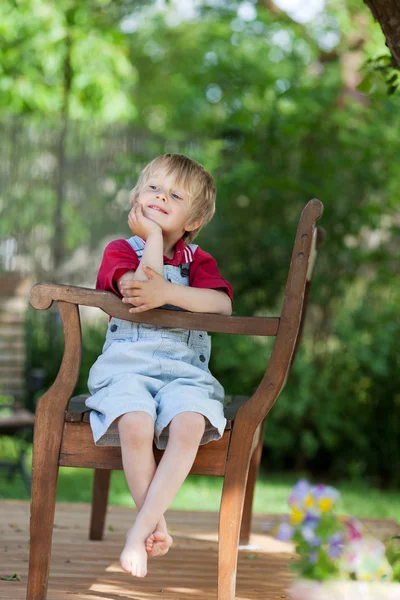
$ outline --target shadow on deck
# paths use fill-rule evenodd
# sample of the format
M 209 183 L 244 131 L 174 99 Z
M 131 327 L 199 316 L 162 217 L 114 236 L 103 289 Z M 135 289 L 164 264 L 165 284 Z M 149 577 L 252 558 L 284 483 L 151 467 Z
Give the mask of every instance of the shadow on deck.
M 118 558 L 123 545 L 124 535 L 134 516 L 133 509 L 109 506 L 104 541 L 88 541 L 88 530 L 90 506 L 86 504 L 58 504 L 55 519 L 48 600 L 190 600 L 216 600 L 217 552 L 217 513 L 170 511 L 167 515 L 167 521 L 175 544 L 165 557 L 150 559 L 148 576 L 144 579 L 134 579 L 119 568 Z M 276 515 L 255 515 L 251 545 L 239 551 L 237 600 L 256 600 L 288 599 L 286 591 L 292 577 L 287 565 L 293 560 L 293 545 L 275 540 L 268 533 L 271 527 L 281 519 Z M 25 600 L 28 565 L 29 503 L 21 501 L 0 501 L 0 577 L 16 574 L 20 576 L 22 581 L 0 581 L 0 599 L 5 600 Z M 370 520 L 365 522 L 373 534 L 381 538 L 400 533 L 400 529 L 394 520 Z

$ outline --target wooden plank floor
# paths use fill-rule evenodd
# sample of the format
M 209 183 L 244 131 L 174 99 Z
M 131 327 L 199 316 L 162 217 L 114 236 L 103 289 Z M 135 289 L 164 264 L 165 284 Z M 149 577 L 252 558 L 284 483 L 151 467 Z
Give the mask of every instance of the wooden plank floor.
M 101 542 L 90 542 L 87 535 L 90 506 L 85 504 L 58 504 L 56 512 L 48 600 L 216 600 L 217 548 L 217 515 L 213 513 L 170 511 L 167 516 L 170 532 L 174 539 L 174 546 L 166 556 L 149 560 L 149 575 L 144 579 L 132 578 L 121 570 L 118 563 L 118 557 L 123 545 L 124 534 L 135 513 L 129 508 L 110 507 L 107 519 L 105 540 Z M 269 536 L 267 532 L 280 518 L 276 516 L 255 515 L 251 546 L 240 550 L 236 600 L 271 600 L 288 598 L 286 590 L 291 578 L 288 566 L 293 557 L 291 544 L 281 543 Z M 17 573 L 23 581 L 0 581 L 0 600 L 21 600 L 25 599 L 28 563 L 29 503 L 20 501 L 0 501 L 0 577 Z M 393 521 L 377 521 L 371 520 L 367 523 L 372 533 L 381 537 L 400 532 L 398 525 Z

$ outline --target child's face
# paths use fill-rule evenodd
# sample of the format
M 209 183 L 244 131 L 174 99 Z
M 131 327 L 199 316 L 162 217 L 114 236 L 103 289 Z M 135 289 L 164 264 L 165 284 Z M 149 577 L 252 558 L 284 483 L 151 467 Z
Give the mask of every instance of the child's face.
M 172 174 L 167 175 L 164 169 L 160 169 L 151 177 L 145 182 L 139 193 L 137 200 L 143 208 L 144 216 L 154 221 L 161 227 L 163 234 L 179 239 L 187 231 L 192 229 L 187 226 L 189 207 L 189 196 L 187 191 L 182 186 L 177 184 L 175 178 Z

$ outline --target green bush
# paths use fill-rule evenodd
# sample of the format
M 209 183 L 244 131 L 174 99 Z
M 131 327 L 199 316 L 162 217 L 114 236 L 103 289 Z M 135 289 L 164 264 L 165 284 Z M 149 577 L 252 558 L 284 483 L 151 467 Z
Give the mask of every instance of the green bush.
M 38 399 L 50 386 L 56 377 L 61 364 L 64 348 L 64 339 L 61 319 L 55 304 L 49 311 L 37 311 L 30 308 L 27 313 L 26 334 L 28 351 L 27 362 L 27 374 L 34 369 L 44 369 L 45 375 L 42 388 L 29 394 L 28 404 L 34 406 Z M 101 351 L 105 336 L 105 325 L 95 325 L 85 322 L 82 331 L 82 357 L 80 373 L 74 395 L 88 393 L 87 382 L 89 371 Z
M 272 411 L 267 425 L 265 443 L 268 450 L 268 463 L 277 467 L 306 468 L 317 474 L 329 473 L 336 476 L 367 477 L 379 485 L 399 485 L 400 437 L 399 406 L 400 402 L 400 359 L 398 344 L 400 334 L 399 293 L 393 288 L 380 287 L 359 282 L 354 283 L 341 303 L 337 303 L 334 321 L 328 334 L 316 332 L 313 337 L 305 336 L 287 385 Z
M 334 317 L 326 326 L 307 328 L 287 384 L 269 416 L 265 436 L 265 459 L 269 469 L 308 470 L 315 474 L 340 477 L 369 478 L 373 485 L 399 485 L 400 433 L 399 413 L 400 395 L 400 361 L 398 347 L 400 332 L 399 305 L 400 293 L 392 284 L 391 288 L 356 280 L 342 299 L 333 307 Z M 227 394 L 251 395 L 260 382 L 265 370 L 274 340 L 256 337 L 230 336 L 215 334 L 210 369 L 224 386 Z M 62 358 L 63 344 L 61 323 L 56 313 L 30 311 L 28 321 L 31 363 L 32 367 L 44 367 L 47 374 L 46 389 L 55 378 Z M 87 323 L 83 329 L 83 347 L 81 371 L 75 393 L 87 393 L 87 379 L 90 368 L 101 351 L 105 333 L 104 326 L 94 326 Z M 312 322 L 320 308 L 311 304 L 309 316 Z

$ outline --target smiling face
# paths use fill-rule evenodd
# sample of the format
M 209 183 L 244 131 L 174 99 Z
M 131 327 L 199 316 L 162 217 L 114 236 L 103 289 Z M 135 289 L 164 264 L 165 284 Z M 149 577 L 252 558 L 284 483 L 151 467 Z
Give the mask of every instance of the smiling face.
M 143 212 L 146 217 L 156 222 L 161 228 L 163 232 L 163 236 L 171 240 L 178 241 L 186 231 L 190 231 L 198 227 L 199 223 L 188 225 L 188 217 L 190 205 L 190 200 L 188 191 L 181 185 L 177 184 L 176 179 L 172 174 L 167 174 L 165 169 L 161 168 L 147 179 L 140 188 L 137 200 L 143 208 Z
M 138 201 L 145 207 L 145 216 L 152 219 L 162 227 L 164 240 L 178 239 L 182 237 L 185 244 L 191 243 L 201 229 L 205 225 L 212 219 L 215 209 L 216 192 L 212 176 L 201 164 L 184 155 L 167 153 L 154 159 L 144 167 L 140 174 L 137 182 L 130 195 L 133 204 Z

